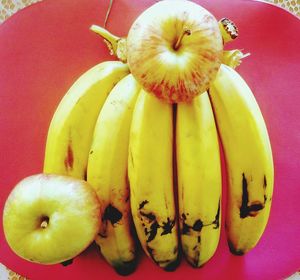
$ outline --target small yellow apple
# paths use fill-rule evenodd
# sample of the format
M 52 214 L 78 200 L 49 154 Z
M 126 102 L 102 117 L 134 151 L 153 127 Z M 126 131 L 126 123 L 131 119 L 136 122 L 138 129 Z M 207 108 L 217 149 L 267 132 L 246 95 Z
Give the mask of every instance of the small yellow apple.
M 3 226 L 6 240 L 13 251 L 19 256 L 29 261 L 44 264 L 51 264 L 60 263 L 75 257 L 85 249 L 94 239 L 99 229 L 100 223 L 100 206 L 97 196 L 92 188 L 87 182 L 69 177 L 65 176 L 55 175 L 37 174 L 26 178 L 19 182 L 14 188 L 7 199 L 4 207 L 3 218 Z

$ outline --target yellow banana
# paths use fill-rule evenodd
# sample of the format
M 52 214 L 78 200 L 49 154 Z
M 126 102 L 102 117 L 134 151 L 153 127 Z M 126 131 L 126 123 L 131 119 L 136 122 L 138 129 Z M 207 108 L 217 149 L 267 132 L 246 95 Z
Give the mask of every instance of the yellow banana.
M 177 264 L 178 247 L 177 226 L 175 215 L 175 208 L 173 186 L 173 145 L 173 121 L 172 105 L 165 103 L 141 89 L 134 111 L 130 134 L 128 168 L 128 172 L 130 184 L 130 197 L 132 214 L 137 233 L 142 246 L 146 254 L 159 266 L 167 270 L 172 270 L 176 268 Z
M 135 103 L 140 87 L 131 74 L 125 77 L 115 86 L 106 100 L 96 123 L 91 149 L 89 154 L 87 174 L 87 180 L 95 189 L 100 202 L 102 215 L 102 223 L 96 242 L 99 246 L 102 254 L 105 258 L 115 269 L 119 274 L 126 275 L 133 271 L 135 267 L 135 245 L 130 228 L 132 224 L 129 199 L 130 195 L 127 174 L 129 134 L 132 115 Z
M 241 255 L 247 252 L 251 249 L 256 246 L 263 233 L 267 223 L 270 211 L 272 197 L 274 176 L 272 154 L 270 142 L 266 126 L 259 107 L 251 90 L 241 76 L 233 69 L 223 64 L 215 80 L 212 84 L 209 91 L 210 97 L 212 102 L 220 136 L 224 149 L 226 163 L 227 167 L 228 189 L 228 195 L 226 221 L 226 228 L 229 247 L 232 253 L 237 255 Z
M 76 178 L 85 179 L 86 175 L 87 161 L 95 124 L 99 113 L 107 96 L 116 83 L 129 72 L 127 65 L 116 61 L 110 61 L 98 64 L 85 73 L 75 82 L 62 99 L 55 112 L 48 131 L 44 163 L 44 172 L 65 175 L 69 175 Z
M 189 263 L 196 267 L 201 266 L 209 260 L 215 252 L 220 238 L 220 218 L 221 186 L 222 182 L 221 177 L 221 173 L 220 156 L 217 132 L 213 113 L 207 91 L 193 99 L 192 103 L 178 103 L 177 108 L 176 133 L 176 149 L 178 181 L 179 221 L 181 233 L 181 240 L 183 251 Z

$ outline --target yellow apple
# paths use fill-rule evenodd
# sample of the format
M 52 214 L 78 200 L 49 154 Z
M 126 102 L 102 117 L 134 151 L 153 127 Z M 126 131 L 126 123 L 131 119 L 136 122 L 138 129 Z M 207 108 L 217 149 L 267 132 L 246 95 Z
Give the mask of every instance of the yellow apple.
M 55 175 L 37 174 L 26 178 L 19 182 L 14 188 L 7 199 L 4 207 L 3 218 L 3 226 L 6 239 L 12 250 L 19 256 L 29 261 L 44 264 L 51 264 L 60 263 L 76 256 L 84 250 L 94 239 L 99 229 L 100 223 L 100 205 L 94 190 L 84 181 L 65 176 Z
M 146 90 L 165 100 L 170 103 L 189 101 L 195 96 L 204 92 L 208 88 L 211 81 L 215 78 L 221 63 L 223 47 L 222 36 L 220 31 L 218 22 L 212 14 L 199 5 L 190 1 L 182 0 L 167 0 L 160 1 L 144 11 L 135 21 L 131 27 L 127 39 L 127 59 L 129 67 L 133 75 Z

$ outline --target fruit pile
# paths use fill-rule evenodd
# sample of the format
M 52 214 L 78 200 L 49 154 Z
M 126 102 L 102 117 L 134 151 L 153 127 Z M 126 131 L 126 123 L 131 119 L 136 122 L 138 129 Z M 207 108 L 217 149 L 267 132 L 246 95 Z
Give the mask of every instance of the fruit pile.
M 119 61 L 102 62 L 84 73 L 72 86 L 63 98 L 56 110 L 49 128 L 45 154 L 44 173 L 25 178 L 12 191 L 5 205 L 3 220 L 6 239 L 13 251 L 21 257 L 33 262 L 47 264 L 58 263 L 71 259 L 80 253 L 94 240 L 100 248 L 102 255 L 120 274 L 129 274 L 135 269 L 138 241 L 145 253 L 156 264 L 166 270 L 175 270 L 181 251 L 192 266 L 199 267 L 206 263 L 215 253 L 220 238 L 222 181 L 219 137 L 224 151 L 228 184 L 227 207 L 225 218 L 228 243 L 231 253 L 241 255 L 254 248 L 264 232 L 270 212 L 273 188 L 273 164 L 271 147 L 265 123 L 253 93 L 241 76 L 235 70 L 244 56 L 239 50 L 224 51 L 224 45 L 238 36 L 237 28 L 233 22 L 225 18 L 219 21 L 203 7 L 186 0 L 165 0 L 155 4 L 143 12 L 132 25 L 126 38 L 119 38 L 103 28 L 94 25 L 90 28 L 103 37 L 112 54 L 118 57 Z M 31 209 L 30 216 L 20 210 L 26 206 Z M 66 235 L 69 239 L 69 245 L 62 244 Z M 79 224 L 78 219 L 85 222 Z

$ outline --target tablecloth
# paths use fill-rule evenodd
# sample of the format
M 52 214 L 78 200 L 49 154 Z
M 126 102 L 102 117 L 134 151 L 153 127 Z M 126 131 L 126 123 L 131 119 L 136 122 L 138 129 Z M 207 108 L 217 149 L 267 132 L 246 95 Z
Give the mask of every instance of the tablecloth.
M 0 0 L 0 24 L 8 18 L 23 8 L 30 5 L 43 0 Z M 269 0 L 265 1 L 279 6 L 294 14 L 300 18 L 300 0 Z M 29 279 L 16 273 L 0 263 L 0 280 L 24 280 Z M 300 272 L 295 272 L 296 273 L 292 275 L 286 280 L 300 280 Z

